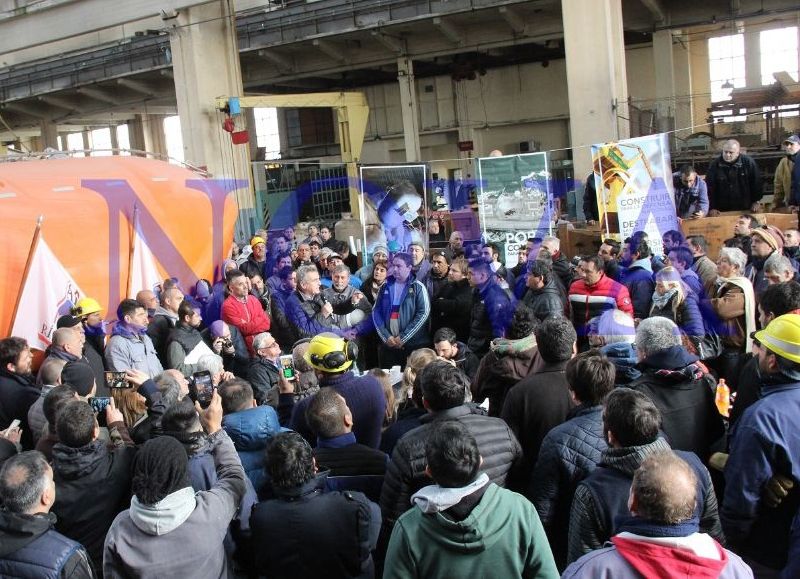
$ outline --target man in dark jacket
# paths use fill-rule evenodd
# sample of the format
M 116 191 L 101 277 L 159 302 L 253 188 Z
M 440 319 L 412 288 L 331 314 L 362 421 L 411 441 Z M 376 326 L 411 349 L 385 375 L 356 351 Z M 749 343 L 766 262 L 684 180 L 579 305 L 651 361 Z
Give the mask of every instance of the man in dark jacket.
M 201 332 L 204 341 L 214 352 L 222 357 L 225 370 L 239 376 L 245 375 L 249 362 L 249 354 L 244 338 L 238 328 L 221 320 L 216 320 L 207 328 Z
M 537 260 L 530 263 L 527 274 L 526 284 L 528 288 L 522 300 L 528 307 L 532 309 L 537 318 L 542 321 L 552 316 L 563 316 L 565 309 L 564 298 L 555 279 L 552 267 L 545 260 Z
M 542 241 L 542 248 L 547 249 L 552 260 L 552 271 L 559 279 L 563 288 L 569 288 L 574 278 L 573 270 L 571 265 L 567 258 L 560 250 L 560 241 L 558 237 L 552 236 L 545 236 Z
M 601 460 L 601 453 L 607 448 L 602 421 L 602 401 L 614 386 L 615 366 L 597 350 L 590 350 L 571 359 L 566 365 L 566 376 L 570 391 L 578 406 L 571 412 L 567 421 L 551 430 L 543 440 L 528 492 L 548 535 L 557 565 L 563 570 L 566 562 L 569 515 L 572 498 L 577 484 L 589 474 Z
M 306 410 L 306 420 L 317 437 L 314 455 L 318 469 L 328 472 L 329 488 L 340 490 L 354 490 L 362 492 L 372 501 L 378 502 L 389 457 L 384 452 L 358 443 L 352 431 L 353 425 L 353 416 L 344 398 L 331 387 L 322 388 L 315 394 Z
M 195 309 L 192 303 L 184 299 L 178 307 L 178 321 L 175 327 L 170 332 L 166 347 L 165 368 L 176 369 L 188 378 L 198 370 L 196 362 L 201 357 L 205 355 L 220 354 L 210 348 L 208 344 L 203 340 L 203 336 L 198 329 L 202 323 L 202 319 L 199 309 Z M 193 362 L 186 363 L 187 357 Z
M 52 510 L 58 517 L 56 529 L 68 537 L 84 545 L 96 569 L 102 568 L 103 543 L 107 532 L 117 514 L 127 508 L 130 495 L 131 471 L 135 450 L 124 423 L 122 413 L 111 404 L 105 409 L 105 418 L 113 441 L 110 449 L 105 441 L 98 440 L 99 428 L 93 410 L 86 402 L 77 400 L 66 405 L 58 416 L 57 427 L 59 441 L 53 448 L 53 468 L 57 494 Z
M 710 163 L 705 177 L 711 209 L 721 211 L 758 211 L 758 206 L 763 194 L 763 184 L 761 174 L 757 164 L 753 158 L 740 152 L 740 145 L 738 141 L 731 139 L 723 143 L 721 154 Z
M 583 210 L 586 221 L 593 224 L 599 220 L 599 211 L 594 172 L 590 172 L 584 184 L 583 203 Z
M 22 448 L 32 448 L 33 439 L 27 421 L 28 411 L 39 396 L 39 389 L 34 385 L 31 373 L 33 356 L 26 340 L 18 337 L 11 337 L 0 340 L 0 431 L 8 428 L 13 420 L 18 419 L 22 430 Z
M 724 426 L 714 401 L 714 378 L 703 374 L 696 355 L 689 353 L 682 345 L 679 329 L 671 320 L 661 317 L 653 317 L 642 321 L 637 328 L 635 341 L 642 376 L 630 383 L 628 387 L 647 394 L 659 409 L 663 423 L 663 430 L 673 449 L 693 452 L 705 461 L 709 458 L 711 446 L 724 435 Z
M 179 320 L 178 309 L 184 298 L 182 291 L 177 287 L 172 287 L 163 291 L 160 297 L 160 304 L 147 327 L 147 333 L 150 337 L 159 359 L 166 368 L 167 354 L 167 349 L 170 333 Z
M 682 219 L 694 219 L 703 217 L 709 213 L 709 203 L 707 187 L 705 181 L 699 178 L 695 169 L 692 165 L 684 165 L 680 170 L 672 174 L 676 210 L 677 216 Z
M 451 327 L 456 333 L 458 340 L 466 343 L 469 339 L 470 325 L 469 316 L 462 313 L 470 311 L 472 304 L 472 291 L 468 279 L 468 264 L 463 258 L 457 258 L 450 266 L 447 281 L 441 288 L 435 299 L 431 299 L 431 331 L 434 332 L 442 327 Z
M 53 472 L 42 454 L 35 450 L 19 454 L 7 460 L 0 471 L 0 501 L 3 505 L 0 515 L 0 577 L 56 577 L 60 579 L 90 579 L 95 577 L 91 564 L 84 548 L 78 543 L 61 535 L 54 528 L 56 517 L 50 510 L 56 498 L 56 488 L 53 481 Z
M 621 263 L 625 268 L 621 273 L 621 283 L 627 287 L 633 307 L 634 318 L 643 319 L 649 316 L 652 303 L 652 297 L 655 287 L 650 250 L 647 240 L 641 232 L 635 232 L 633 236 L 625 241 L 623 248 Z
M 297 338 L 310 338 L 322 332 L 332 332 L 338 325 L 338 316 L 333 313 L 333 306 L 325 300 L 320 291 L 321 285 L 319 272 L 315 266 L 301 266 L 297 272 L 297 289 L 285 300 L 286 316 Z
M 386 399 L 381 385 L 375 377 L 369 374 L 356 377 L 350 369 L 357 354 L 357 350 L 354 344 L 330 333 L 324 333 L 312 338 L 304 358 L 316 371 L 320 387 L 332 387 L 344 398 L 353 415 L 355 436 L 358 442 L 375 449 L 380 445 L 381 431 L 386 409 Z M 316 437 L 309 427 L 305 415 L 306 409 L 311 399 L 306 397 L 294 406 L 290 427 L 311 443 L 315 442 Z
M 257 405 L 251 385 L 245 380 L 235 378 L 221 383 L 219 390 L 222 401 L 223 415 L 222 426 L 234 443 L 243 467 L 255 490 L 259 494 L 263 489 L 265 478 L 265 451 L 268 441 L 276 434 L 287 429 L 281 427 L 278 412 L 270 405 Z M 280 392 L 284 405 L 292 405 L 292 392 Z M 282 390 L 288 390 L 284 384 Z
M 467 345 L 458 341 L 455 331 L 448 327 L 441 327 L 434 335 L 433 342 L 434 348 L 438 356 L 446 360 L 450 360 L 472 380 L 475 378 L 480 362 L 477 356 L 471 352 Z
M 546 320 L 537 327 L 535 333 L 539 353 L 545 365 L 537 372 L 521 381 L 509 390 L 505 400 L 501 416 L 510 427 L 522 444 L 524 461 L 519 473 L 520 478 L 518 483 L 522 489 L 527 485 L 538 457 L 542 442 L 548 432 L 565 421 L 574 405 L 566 378 L 565 371 L 567 363 L 575 354 L 576 342 L 576 333 L 571 323 L 566 318 L 559 317 Z
M 280 362 L 281 346 L 269 332 L 264 332 L 257 335 L 253 340 L 253 348 L 255 352 L 255 356 L 251 361 L 245 377 L 253 388 L 256 401 L 259 405 L 268 404 L 277 408 L 278 404 L 278 384 L 282 370 Z
M 771 321 L 765 329 L 755 333 L 758 366 L 762 379 L 762 398 L 751 406 L 739 420 L 731 432 L 730 457 L 725 467 L 725 491 L 722 513 L 723 527 L 733 549 L 752 565 L 757 576 L 777 576 L 788 562 L 792 524 L 800 504 L 800 496 L 796 483 L 779 505 L 770 508 L 762 497 L 762 492 L 770 479 L 778 475 L 795 481 L 800 480 L 800 448 L 796 435 L 796 419 L 800 400 L 800 314 L 785 314 Z
M 670 445 L 659 436 L 661 417 L 658 409 L 645 394 L 626 388 L 616 388 L 606 396 L 603 412 L 603 427 L 609 448 L 603 452 L 600 463 L 576 488 L 570 514 L 567 563 L 571 563 L 590 551 L 598 549 L 617 532 L 615 519 L 628 513 L 628 500 L 632 476 L 645 458 L 655 453 L 670 450 Z M 690 464 L 698 480 L 698 493 L 696 513 L 700 520 L 700 530 L 709 534 L 718 541 L 725 542 L 719 519 L 717 501 L 708 471 L 696 455 L 689 452 L 675 451 L 678 456 Z
M 503 338 L 508 328 L 513 312 L 510 296 L 494 281 L 494 275 L 489 264 L 480 259 L 469 262 L 469 281 L 473 288 L 470 334 L 468 345 L 471 351 L 481 358 L 488 352 L 490 341 L 494 338 Z
M 478 404 L 489 398 L 489 415 L 499 417 L 503 408 L 505 398 L 509 389 L 525 378 L 538 371 L 544 364 L 538 351 L 535 334 L 539 322 L 530 309 L 522 303 L 517 303 L 508 333 L 508 338 L 499 338 L 492 341 L 489 353 L 483 357 L 471 386 L 473 400 Z
M 502 420 L 486 416 L 473 406 L 463 403 L 469 383 L 464 373 L 445 361 L 434 361 L 423 369 L 418 378 L 423 397 L 423 403 L 429 414 L 421 418 L 422 425 L 404 435 L 394 448 L 382 490 L 380 503 L 386 529 L 390 530 L 397 518 L 411 507 L 410 496 L 431 481 L 426 473 L 425 446 L 432 423 L 444 420 L 457 420 L 464 424 L 476 440 L 484 461 L 481 468 L 498 486 L 505 486 L 509 473 L 521 457 L 521 448 L 514 433 Z
M 376 547 L 380 525 L 380 510 L 359 491 L 325 492 L 325 476 L 318 475 L 310 445 L 296 433 L 281 433 L 272 438 L 267 449 L 268 468 L 275 498 L 255 505 L 250 519 L 254 543 L 258 548 L 255 555 L 255 568 L 262 574 L 276 579 L 302 577 L 372 578 L 375 570 L 370 552 Z
M 81 342 L 83 359 L 92 367 L 98 387 L 99 396 L 108 396 L 108 390 L 105 385 L 104 377 L 105 365 L 102 353 L 104 349 L 105 344 L 102 338 L 99 340 L 97 335 L 87 336 L 85 332 L 93 327 L 81 323 L 81 319 L 70 315 L 64 315 L 59 318 L 56 325 L 58 329 L 65 328 L 69 328 L 77 335 Z M 99 341 L 100 346 L 96 346 Z

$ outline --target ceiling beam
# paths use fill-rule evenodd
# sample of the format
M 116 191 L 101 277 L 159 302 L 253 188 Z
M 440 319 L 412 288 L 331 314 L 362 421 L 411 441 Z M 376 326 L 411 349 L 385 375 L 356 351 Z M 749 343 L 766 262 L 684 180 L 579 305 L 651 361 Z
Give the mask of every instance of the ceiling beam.
M 526 30 L 526 25 L 523 20 L 523 19 L 515 9 L 509 6 L 500 6 L 499 11 L 500 15 L 516 35 L 523 35 Z
M 289 72 L 293 72 L 296 70 L 291 58 L 288 57 L 281 54 L 274 49 L 264 49 L 257 51 L 258 56 L 272 63 L 282 70 Z
M 78 94 L 86 96 L 92 99 L 114 105 L 118 104 L 119 99 L 116 97 L 99 88 L 93 87 L 83 87 L 78 89 L 77 90 Z
M 444 20 L 440 17 L 436 17 L 432 19 L 432 24 L 450 41 L 455 44 L 461 44 L 463 40 L 462 34 L 458 31 L 454 25 L 449 22 Z
M 49 119 L 49 116 L 44 112 L 30 107 L 25 104 L 16 102 L 10 102 L 2 104 L 2 108 L 38 119 Z
M 51 106 L 62 109 L 72 112 L 79 112 L 81 108 L 59 97 L 50 95 L 44 95 L 37 97 L 37 99 Z
M 130 79 L 125 78 L 117 79 L 117 83 L 121 86 L 125 87 L 129 89 L 147 96 L 151 97 L 155 95 L 153 88 L 145 83 L 138 81 Z
M 342 48 L 335 45 L 331 41 L 320 39 L 313 39 L 312 45 L 335 61 L 345 64 L 349 62 L 344 50 Z
M 643 5 L 650 11 L 654 18 L 654 21 L 659 22 L 663 22 L 667 19 L 665 10 L 662 5 L 661 0 L 641 0 Z
M 377 30 L 371 31 L 371 36 L 382 45 L 399 55 L 406 53 L 406 44 L 405 40 L 389 35 Z

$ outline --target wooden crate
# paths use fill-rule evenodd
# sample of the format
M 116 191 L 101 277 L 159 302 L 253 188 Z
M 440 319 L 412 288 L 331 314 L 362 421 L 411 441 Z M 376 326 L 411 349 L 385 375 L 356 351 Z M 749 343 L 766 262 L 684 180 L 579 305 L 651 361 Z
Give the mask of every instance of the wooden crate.
M 684 235 L 704 235 L 709 246 L 708 254 L 711 259 L 716 260 L 720 249 L 723 245 L 724 240 L 733 237 L 734 224 L 742 212 L 727 212 L 715 217 L 709 217 L 693 220 L 684 220 L 681 225 Z M 798 218 L 797 214 L 773 213 L 760 213 L 754 215 L 761 224 L 773 225 L 782 230 L 798 227 Z
M 602 240 L 600 226 L 598 225 L 590 226 L 588 225 L 582 228 L 572 228 L 571 225 L 564 224 L 560 224 L 557 233 L 561 246 L 561 252 L 569 258 L 579 255 L 583 255 L 597 253 Z

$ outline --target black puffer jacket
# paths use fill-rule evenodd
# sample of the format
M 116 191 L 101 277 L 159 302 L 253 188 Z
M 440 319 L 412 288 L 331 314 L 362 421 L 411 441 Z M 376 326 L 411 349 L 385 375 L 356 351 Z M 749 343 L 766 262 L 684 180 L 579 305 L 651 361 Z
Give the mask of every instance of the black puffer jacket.
M 427 415 L 421 418 L 422 426 L 406 434 L 395 446 L 386 474 L 380 500 L 384 526 L 389 530 L 399 516 L 411 508 L 410 498 L 417 490 L 433 482 L 426 474 L 425 444 L 432 423 L 441 420 L 455 419 L 462 423 L 475 438 L 481 455 L 484 460 L 481 468 L 496 485 L 504 486 L 509 472 L 521 457 L 522 451 L 516 437 L 506 423 L 499 419 L 484 415 L 479 407 L 469 405 L 462 405 L 457 407 Z
M 54 478 L 57 490 L 56 497 L 52 510 L 57 516 L 56 529 L 66 536 L 84 545 L 96 569 L 101 569 L 105 536 L 116 516 L 130 505 L 131 470 L 136 448 L 132 446 L 122 446 L 109 450 L 104 442 L 97 440 L 77 449 L 58 443 L 53 448 L 53 464 Z
M 543 288 L 534 290 L 529 288 L 525 294 L 522 301 L 533 310 L 535 316 L 541 321 L 552 316 L 559 316 L 564 314 L 564 298 L 554 278 L 547 282 Z
M 557 563 L 563 567 L 566 561 L 568 531 L 570 508 L 575 488 L 599 463 L 603 452 L 607 447 L 603 430 L 602 406 L 579 406 L 571 412 L 568 421 L 551 430 L 543 441 L 531 479 L 528 495 L 533 503 L 545 528 Z
M 696 363 L 699 359 L 680 346 L 673 346 L 649 355 L 640 365 L 643 375 L 627 387 L 647 394 L 659 409 L 662 416 L 662 430 L 666 435 L 673 449 L 694 452 L 704 461 L 708 459 L 711 445 L 724 435 L 724 425 L 714 402 L 713 378 L 704 376 L 700 368 Z
M 447 282 L 435 297 L 431 299 L 431 334 L 435 333 L 440 327 L 449 327 L 455 331 L 459 341 L 465 342 L 469 339 L 470 331 L 470 320 L 468 315 L 472 302 L 472 290 L 467 280 L 465 279 L 455 282 Z

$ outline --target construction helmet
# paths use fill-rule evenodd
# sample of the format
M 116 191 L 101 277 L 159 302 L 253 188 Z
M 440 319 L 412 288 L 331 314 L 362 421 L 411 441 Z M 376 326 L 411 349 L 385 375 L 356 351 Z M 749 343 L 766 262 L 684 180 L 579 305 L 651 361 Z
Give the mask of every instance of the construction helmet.
M 326 332 L 313 337 L 303 358 L 313 367 L 323 372 L 331 373 L 344 371 L 350 367 L 357 355 L 357 348 L 355 343 L 347 340 L 335 334 Z
M 71 311 L 74 316 L 82 318 L 94 313 L 98 313 L 102 311 L 102 309 L 98 301 L 93 298 L 85 297 L 80 299 Z
M 765 329 L 754 333 L 754 337 L 766 348 L 773 353 L 781 357 L 796 363 L 800 364 L 800 315 L 796 314 L 786 314 L 776 318 L 769 323 Z

